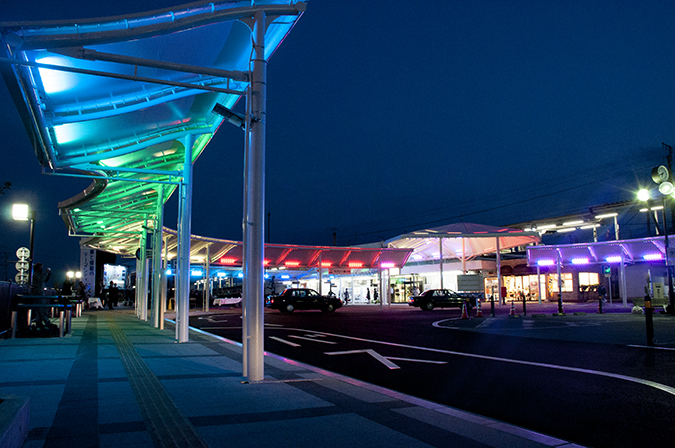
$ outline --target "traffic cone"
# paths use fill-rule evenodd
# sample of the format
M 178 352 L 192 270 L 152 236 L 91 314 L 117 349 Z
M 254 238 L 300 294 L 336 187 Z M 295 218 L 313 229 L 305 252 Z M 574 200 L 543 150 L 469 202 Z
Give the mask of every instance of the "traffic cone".
M 513 300 L 511 303 L 511 308 L 509 314 L 509 316 L 516 316 L 515 309 L 515 303 Z
M 466 302 L 464 302 L 462 306 L 462 315 L 461 319 L 470 319 L 470 318 L 467 311 Z
M 476 318 L 482 318 L 483 316 L 480 299 L 477 299 L 476 302 L 476 307 L 477 305 L 476 312 Z

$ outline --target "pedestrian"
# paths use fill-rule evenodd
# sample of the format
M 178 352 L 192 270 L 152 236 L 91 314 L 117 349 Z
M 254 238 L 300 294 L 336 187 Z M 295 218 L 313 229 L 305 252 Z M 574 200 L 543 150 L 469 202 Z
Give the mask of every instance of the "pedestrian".
M 370 289 L 368 288 L 366 288 L 366 295 L 367 303 L 370 304 L 371 297 L 370 296 Z
M 379 293 L 377 287 L 376 289 L 375 287 L 373 296 L 374 300 L 374 303 L 378 303 Z
M 72 295 L 72 291 L 73 283 L 70 279 L 66 278 L 64 281 L 62 288 L 62 296 L 68 296 Z
M 35 296 L 44 296 L 44 283 L 50 279 L 51 275 L 51 269 L 49 268 L 43 269 L 43 263 L 36 263 L 33 268 L 33 271 L 31 285 L 31 294 Z M 36 328 L 41 329 L 47 329 L 53 326 L 50 321 L 46 307 L 38 307 L 36 310 Z M 34 304 L 45 305 L 50 304 L 50 299 L 42 297 L 34 300 Z
M 118 289 L 112 280 L 111 280 L 109 284 L 108 293 L 108 298 L 107 303 L 109 310 L 113 310 L 117 300 L 118 290 Z
M 604 303 L 606 303 L 607 302 L 606 297 L 605 299 L 607 293 L 605 288 L 604 285 L 600 284 L 598 287 L 597 292 L 598 292 L 599 300 Z

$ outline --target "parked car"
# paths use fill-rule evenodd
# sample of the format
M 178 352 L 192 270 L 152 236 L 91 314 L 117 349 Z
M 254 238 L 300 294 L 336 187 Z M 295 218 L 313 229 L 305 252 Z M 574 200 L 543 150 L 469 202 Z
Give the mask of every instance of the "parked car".
M 423 310 L 430 311 L 437 307 L 457 307 L 461 308 L 464 303 L 468 301 L 469 305 L 469 309 L 476 305 L 476 300 L 481 295 L 474 293 L 460 293 L 446 289 L 429 289 L 416 296 L 410 297 L 408 302 L 409 306 L 418 307 Z
M 296 310 L 320 310 L 324 312 L 332 312 L 341 307 L 342 303 L 337 297 L 323 296 L 314 290 L 306 288 L 287 288 L 280 295 L 269 297 L 269 307 L 278 310 L 283 313 L 290 313 Z

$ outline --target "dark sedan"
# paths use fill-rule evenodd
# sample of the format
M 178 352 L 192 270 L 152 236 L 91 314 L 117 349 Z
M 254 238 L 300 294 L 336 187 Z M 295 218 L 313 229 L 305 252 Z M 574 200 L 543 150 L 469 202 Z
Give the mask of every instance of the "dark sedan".
M 332 312 L 341 307 L 342 303 L 338 298 L 331 296 L 323 296 L 314 290 L 306 288 L 288 288 L 279 295 L 270 297 L 269 302 L 269 307 L 278 310 L 283 313 L 290 313 L 296 310 L 320 310 L 324 312 Z
M 411 306 L 418 307 L 423 310 L 430 311 L 437 307 L 457 307 L 461 308 L 464 303 L 468 301 L 470 310 L 476 303 L 477 294 L 467 293 L 460 293 L 446 289 L 429 289 L 416 296 L 410 297 L 408 304 Z

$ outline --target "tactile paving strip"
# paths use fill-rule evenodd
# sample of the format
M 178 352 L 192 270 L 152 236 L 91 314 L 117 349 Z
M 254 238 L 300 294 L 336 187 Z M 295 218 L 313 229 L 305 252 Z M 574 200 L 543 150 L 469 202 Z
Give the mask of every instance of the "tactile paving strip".
M 161 448 L 208 448 L 208 444 L 200 437 L 191 423 L 178 409 L 157 378 L 150 370 L 115 320 L 114 316 L 107 314 L 106 319 L 110 330 L 119 352 L 132 389 L 135 394 L 143 416 L 147 429 L 151 436 L 156 447 Z

